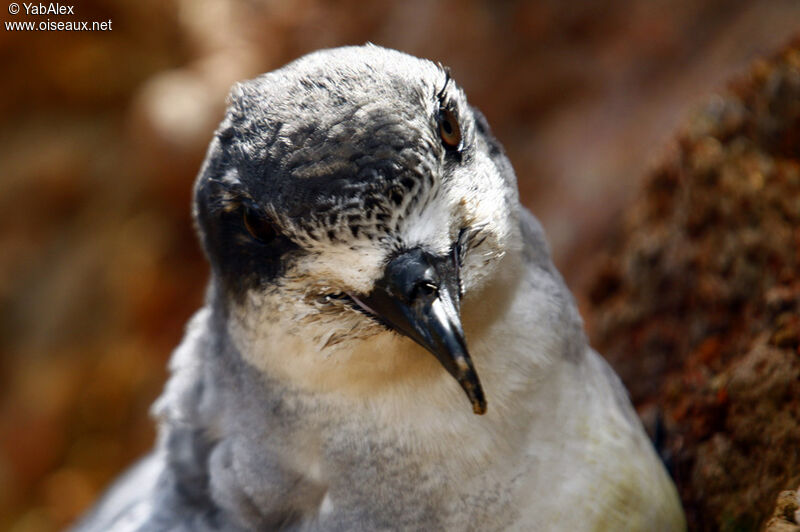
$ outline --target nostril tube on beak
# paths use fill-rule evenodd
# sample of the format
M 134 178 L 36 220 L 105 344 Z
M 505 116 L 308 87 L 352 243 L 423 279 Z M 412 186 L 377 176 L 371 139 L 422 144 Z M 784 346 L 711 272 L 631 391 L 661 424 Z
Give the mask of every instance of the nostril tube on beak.
M 431 254 L 420 248 L 415 248 L 395 256 L 387 265 L 383 275 L 369 294 L 356 296 L 352 299 L 369 313 L 375 316 L 392 329 L 410 338 L 435 355 L 447 371 L 457 380 L 468 397 L 476 414 L 483 414 L 486 410 L 486 402 L 481 384 L 467 349 L 465 337 L 460 318 L 460 284 L 458 266 L 449 254 L 442 257 Z

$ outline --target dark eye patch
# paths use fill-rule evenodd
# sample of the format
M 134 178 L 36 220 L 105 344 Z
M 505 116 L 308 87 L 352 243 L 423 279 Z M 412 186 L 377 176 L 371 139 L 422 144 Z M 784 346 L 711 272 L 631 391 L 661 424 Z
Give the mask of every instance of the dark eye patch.
M 275 224 L 262 212 L 259 209 L 244 205 L 239 209 L 242 213 L 242 221 L 245 228 L 252 238 L 263 244 L 269 244 L 279 237 L 279 234 L 275 227 Z
M 216 274 L 231 292 L 240 297 L 249 289 L 275 283 L 284 272 L 289 258 L 299 252 L 299 247 L 281 231 L 280 226 L 268 216 L 263 208 L 237 186 L 217 181 L 206 183 L 197 190 L 198 220 L 202 229 L 201 233 L 208 257 Z

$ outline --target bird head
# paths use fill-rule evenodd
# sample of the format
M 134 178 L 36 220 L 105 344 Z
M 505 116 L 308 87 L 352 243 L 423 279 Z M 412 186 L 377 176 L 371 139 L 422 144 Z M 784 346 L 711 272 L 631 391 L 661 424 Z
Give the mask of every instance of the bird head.
M 356 358 L 371 368 L 386 368 L 393 378 L 403 378 L 397 367 L 410 365 L 409 357 L 434 355 L 444 369 L 461 385 L 476 413 L 486 412 L 486 401 L 461 320 L 462 303 L 491 280 L 511 243 L 517 200 L 514 172 L 479 111 L 469 106 L 462 90 L 442 66 L 398 52 L 371 45 L 320 51 L 304 57 L 280 69 L 233 87 L 226 116 L 215 134 L 195 187 L 195 217 L 212 270 L 214 296 L 225 311 L 232 337 L 250 361 L 278 372 L 293 367 L 306 374 L 335 366 L 349 368 L 351 375 L 358 374 Z

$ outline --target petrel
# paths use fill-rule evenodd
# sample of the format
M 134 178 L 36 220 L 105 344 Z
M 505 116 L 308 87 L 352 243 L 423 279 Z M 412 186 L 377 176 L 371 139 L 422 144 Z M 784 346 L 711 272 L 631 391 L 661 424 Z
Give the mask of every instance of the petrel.
M 194 188 L 194 218 L 212 272 L 205 303 L 192 319 L 170 365 L 171 377 L 153 410 L 160 426 L 156 448 L 120 479 L 76 528 L 82 531 L 224 531 L 535 530 L 680 531 L 686 527 L 676 489 L 648 439 L 619 379 L 588 343 L 573 297 L 554 267 L 541 226 L 519 201 L 515 174 L 498 140 L 447 70 L 436 63 L 372 45 L 318 51 L 231 89 L 225 117 L 214 135 Z

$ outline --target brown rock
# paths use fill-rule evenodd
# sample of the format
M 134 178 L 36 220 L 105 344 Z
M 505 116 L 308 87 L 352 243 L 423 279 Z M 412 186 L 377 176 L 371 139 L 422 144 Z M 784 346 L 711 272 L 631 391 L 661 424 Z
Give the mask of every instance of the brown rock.
M 615 250 L 598 260 L 597 274 L 588 288 L 593 341 L 618 370 L 638 405 L 651 409 L 655 403 L 664 411 L 665 446 L 692 530 L 757 530 L 769 515 L 778 492 L 800 484 L 800 289 L 800 98 L 800 38 L 771 60 L 759 61 L 750 72 L 691 119 L 678 138 L 679 149 L 651 174 L 640 197 L 629 207 L 626 225 L 617 233 Z M 772 520 L 770 530 L 797 530 L 797 524 Z

